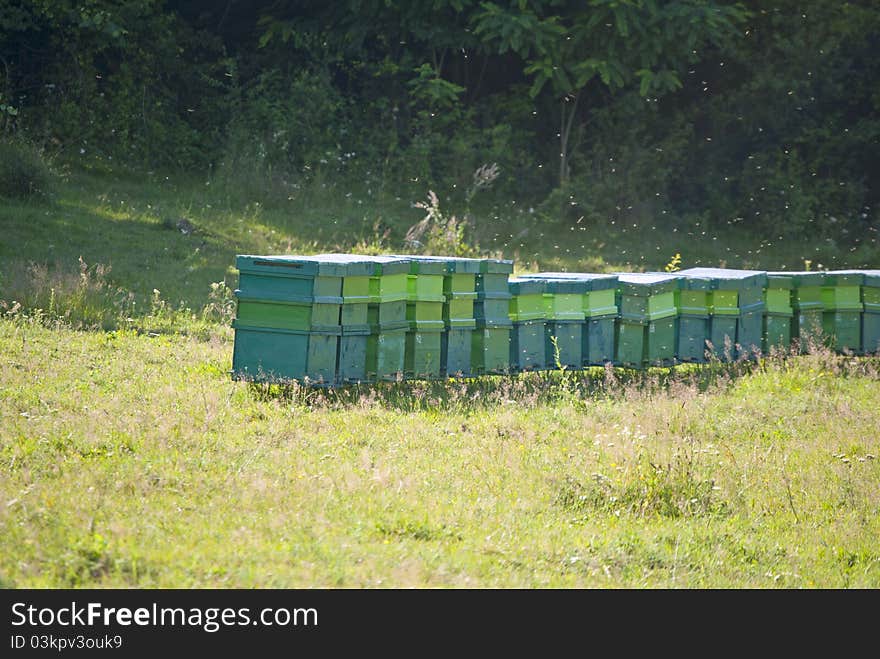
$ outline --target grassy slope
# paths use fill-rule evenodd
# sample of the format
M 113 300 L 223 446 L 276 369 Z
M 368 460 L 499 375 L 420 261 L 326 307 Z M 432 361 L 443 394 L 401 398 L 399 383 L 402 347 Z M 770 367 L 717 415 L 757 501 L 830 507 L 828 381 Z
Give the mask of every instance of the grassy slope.
M 238 253 L 314 253 L 318 251 L 404 251 L 403 234 L 424 215 L 405 192 L 379 194 L 361 184 L 313 184 L 288 201 L 266 206 L 256 196 L 233 192 L 216 182 L 151 175 L 122 177 L 77 172 L 60 185 L 51 203 L 0 203 L 0 300 L 26 296 L 30 284 L 26 273 L 29 263 L 48 264 L 50 271 L 76 273 L 79 256 L 89 265 L 109 264 L 113 283 L 135 293 L 143 306 L 155 288 L 175 308 L 180 302 L 198 309 L 205 303 L 211 283 L 223 279 L 235 286 L 234 256 Z M 763 241 L 732 229 L 640 223 L 542 225 L 520 204 L 493 205 L 486 199 L 486 207 L 473 213 L 471 238 L 486 252 L 516 259 L 518 270 L 565 269 L 587 271 L 662 269 L 676 251 L 682 253 L 682 267 L 707 266 L 803 269 L 804 259 L 831 267 L 878 267 L 880 252 L 875 237 L 867 237 L 858 248 L 826 241 Z M 183 216 L 199 229 L 194 235 L 185 235 L 172 227 Z
M 50 329 L 19 316 L 0 323 L 0 586 L 681 586 L 685 587 L 880 586 L 878 470 L 880 389 L 875 363 L 860 360 L 853 366 L 815 354 L 702 391 L 682 378 L 668 393 L 645 394 L 631 384 L 608 396 L 586 397 L 539 377 L 476 382 L 469 387 L 417 386 L 316 400 L 270 396 L 229 380 L 231 332 L 216 325 L 199 340 L 184 336 Z M 145 300 L 154 287 L 168 300 L 201 307 L 212 282 L 224 277 L 234 286 L 233 256 L 242 252 L 400 249 L 399 236 L 420 217 L 407 201 L 312 191 L 283 210 L 229 199 L 203 185 L 161 179 L 142 181 L 78 174 L 61 187 L 52 204 L 0 205 L 0 299 L 12 300 L 35 287 L 29 261 L 76 278 L 76 258 L 112 265 L 111 280 Z M 520 254 L 520 267 L 627 268 L 624 248 L 648 256 L 631 261 L 658 269 L 678 250 L 685 265 L 720 264 L 729 248 L 742 255 L 727 266 L 799 267 L 805 246 L 748 244 L 746 240 L 679 241 L 676 234 L 574 227 L 590 259 L 574 258 L 580 246 L 553 234 L 517 238 L 537 251 Z M 499 213 L 478 230 L 479 243 L 513 255 L 511 238 L 528 229 L 529 213 Z M 874 254 L 833 250 L 817 257 L 828 265 L 876 265 Z M 183 215 L 200 229 L 189 237 L 162 224 Z
M 701 391 L 683 379 L 667 393 L 641 394 L 633 387 L 593 399 L 568 395 L 546 383 L 529 390 L 522 380 L 478 384 L 476 390 L 446 389 L 443 402 L 417 386 L 400 395 L 368 395 L 310 405 L 259 394 L 227 379 L 230 343 L 181 337 L 49 330 L 21 320 L 0 322 L 0 408 L 0 577 L 6 586 L 478 586 L 880 587 L 880 490 L 880 385 L 875 363 L 843 376 L 836 361 L 814 355 Z

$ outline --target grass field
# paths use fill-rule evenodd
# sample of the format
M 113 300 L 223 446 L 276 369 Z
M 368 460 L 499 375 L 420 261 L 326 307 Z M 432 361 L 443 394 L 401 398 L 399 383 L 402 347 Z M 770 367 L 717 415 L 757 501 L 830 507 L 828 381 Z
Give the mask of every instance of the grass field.
M 398 235 L 421 217 L 403 200 L 343 216 L 344 197 L 286 211 L 209 201 L 217 197 L 174 182 L 130 181 L 80 174 L 64 184 L 51 202 L 0 205 L 0 299 L 5 300 L 0 326 L 0 587 L 486 587 L 877 588 L 880 584 L 880 361 L 815 352 L 801 357 L 637 375 L 618 370 L 489 378 L 457 382 L 391 384 L 327 393 L 253 386 L 229 380 L 232 345 L 227 292 L 210 295 L 212 281 L 234 286 L 233 256 L 239 252 L 400 249 L 391 239 L 372 233 L 380 213 Z M 695 243 L 702 265 L 719 265 L 731 244 L 746 256 L 726 266 L 801 267 L 806 247 L 725 241 Z M 638 243 L 646 268 L 659 268 L 679 251 L 687 268 L 698 260 L 672 235 Z M 590 263 L 610 269 L 628 266 L 619 254 L 629 235 L 604 242 L 590 235 Z M 538 257 L 519 260 L 520 269 L 585 263 L 572 254 L 562 257 L 551 241 L 537 241 Z M 816 262 L 856 266 L 877 263 L 875 254 L 822 247 Z M 198 231 L 184 235 L 168 220 L 185 215 Z M 520 220 L 517 216 L 502 226 L 509 236 Z
M 48 290 L 54 287 L 58 296 L 77 286 L 80 256 L 89 267 L 109 269 L 109 281 L 135 297 L 138 315 L 148 311 L 155 288 L 171 307 L 201 309 L 208 299 L 211 283 L 223 280 L 232 287 L 237 280 L 233 259 L 238 253 L 406 252 L 404 237 L 408 228 L 423 218 L 425 213 L 412 204 L 424 199 L 424 192 L 379 192 L 365 184 L 315 183 L 287 201 L 260 202 L 257 195 L 232 189 L 224 182 L 150 174 L 138 177 L 76 171 L 60 181 L 48 202 L 0 203 L 0 299 L 15 299 L 30 307 L 48 307 Z M 541 225 L 522 203 L 493 204 L 485 201 L 486 207 L 472 213 L 467 237 L 475 251 L 515 259 L 517 271 L 547 271 L 562 269 L 596 272 L 608 271 L 662 270 L 674 254 L 681 253 L 681 268 L 696 266 L 775 269 L 803 269 L 807 260 L 812 267 L 876 267 L 880 248 L 874 235 L 849 242 L 803 236 L 803 241 L 759 239 L 726 224 L 711 226 L 653 222 L 626 222 L 610 219 L 602 223 L 573 222 Z M 184 234 L 176 226 L 184 218 L 193 232 Z

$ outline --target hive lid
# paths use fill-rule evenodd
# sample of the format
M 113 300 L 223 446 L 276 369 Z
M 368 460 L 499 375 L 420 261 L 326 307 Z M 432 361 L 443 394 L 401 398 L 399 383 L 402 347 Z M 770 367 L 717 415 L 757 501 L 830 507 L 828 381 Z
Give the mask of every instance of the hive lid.
M 880 270 L 864 270 L 860 272 L 862 272 L 864 276 L 864 285 L 871 287 L 880 287 Z
M 707 276 L 695 275 L 690 274 L 681 277 L 679 281 L 679 290 L 686 290 L 695 291 L 697 290 L 706 291 L 713 290 L 715 282 L 713 278 Z M 648 274 L 669 275 L 681 275 L 683 271 L 678 271 L 671 273 L 652 272 Z
M 509 274 L 513 272 L 513 260 L 495 259 L 480 259 L 480 272 L 487 274 L 492 273 L 505 274 L 503 273 Z
M 794 287 L 807 287 L 820 286 L 824 285 L 825 279 L 825 273 L 816 271 L 776 271 L 774 272 L 768 272 L 768 277 L 782 276 L 786 276 L 790 277 Z
M 518 278 L 525 279 L 542 279 L 549 282 L 556 281 L 571 281 L 578 282 L 577 286 L 582 286 L 582 291 L 587 292 L 593 290 L 605 290 L 617 288 L 619 276 L 612 274 L 577 273 L 563 272 L 549 272 L 545 273 L 537 273 L 518 275 Z M 559 284 L 552 284 L 558 287 Z M 564 292 L 560 290 L 555 292 Z
M 829 271 L 825 273 L 825 286 L 861 286 L 865 281 L 865 271 L 857 270 L 836 270 L 834 271 Z
M 450 274 L 454 273 L 471 274 L 476 274 L 481 272 L 481 259 L 458 257 L 437 256 L 425 255 L 395 255 L 401 258 L 405 258 L 422 263 L 433 262 L 440 262 L 445 268 L 445 273 Z
M 391 255 L 397 258 L 404 259 L 411 262 L 410 274 L 439 275 L 445 275 L 448 271 L 447 259 L 443 257 L 431 257 L 416 255 Z
M 305 278 L 319 276 L 344 276 L 348 268 L 345 264 L 321 260 L 311 256 L 291 255 L 236 255 L 236 267 L 240 272 L 270 276 L 297 278 Z
M 411 269 L 411 260 L 405 257 L 394 256 L 390 255 L 361 255 L 330 253 L 316 255 L 316 258 L 332 263 L 348 264 L 353 263 L 360 263 L 365 261 L 372 264 L 372 272 L 368 273 L 372 276 L 377 276 L 406 273 L 408 274 Z
M 641 296 L 658 294 L 678 290 L 681 278 L 673 274 L 659 273 L 617 273 L 619 282 L 619 289 L 622 293 Z
M 693 277 L 711 280 L 715 289 L 740 289 L 756 287 L 763 288 L 767 283 L 767 271 L 715 268 L 706 268 L 698 267 L 678 271 L 674 273 L 689 278 Z
M 544 293 L 546 289 L 546 281 L 538 279 L 528 279 L 512 278 L 508 280 L 508 285 L 510 293 L 515 296 L 532 295 L 540 295 Z
M 790 274 L 778 273 L 768 273 L 768 279 L 767 288 L 784 289 L 790 289 L 794 287 L 794 279 Z

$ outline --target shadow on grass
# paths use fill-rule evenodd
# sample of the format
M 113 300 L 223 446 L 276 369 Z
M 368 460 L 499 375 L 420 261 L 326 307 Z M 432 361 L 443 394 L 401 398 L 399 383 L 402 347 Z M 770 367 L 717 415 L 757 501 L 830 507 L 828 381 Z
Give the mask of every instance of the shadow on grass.
M 804 367 L 842 377 L 880 378 L 880 355 L 859 356 L 835 352 L 820 342 L 812 342 L 802 351 L 796 341 L 789 350 L 772 349 L 770 353 L 729 361 L 713 358 L 704 363 L 683 363 L 639 369 L 608 365 L 580 370 L 553 369 L 544 371 L 430 380 L 404 380 L 325 387 L 310 386 L 309 382 L 247 382 L 249 394 L 259 401 L 275 401 L 308 409 L 378 406 L 407 413 L 434 410 L 466 414 L 488 408 L 506 405 L 529 407 L 546 404 L 568 404 L 574 407 L 592 404 L 599 400 L 620 398 L 648 400 L 659 393 L 685 398 L 702 393 L 722 391 L 743 378 L 757 372 L 783 372 Z
M 611 397 L 645 397 L 679 388 L 686 388 L 701 392 L 725 385 L 761 367 L 758 362 L 744 360 L 728 363 L 717 361 L 705 364 L 681 364 L 669 367 L 655 367 L 645 370 L 607 366 L 575 371 L 558 369 L 545 371 L 431 380 L 406 380 L 346 385 L 334 388 L 311 386 L 307 383 L 247 382 L 249 393 L 256 399 L 263 401 L 273 400 L 307 408 L 339 408 L 374 405 L 405 412 L 417 412 L 431 409 L 464 413 L 501 405 L 533 406 L 561 402 L 576 405 Z

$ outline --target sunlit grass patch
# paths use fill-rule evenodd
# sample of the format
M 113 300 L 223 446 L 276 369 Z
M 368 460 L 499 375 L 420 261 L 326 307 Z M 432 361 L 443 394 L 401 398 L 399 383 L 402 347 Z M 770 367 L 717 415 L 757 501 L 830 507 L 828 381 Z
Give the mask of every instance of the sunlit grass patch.
M 874 546 L 879 530 L 880 383 L 876 360 L 817 353 L 716 370 L 715 380 L 700 379 L 696 368 L 638 374 L 625 372 L 549 373 L 458 381 L 391 383 L 336 392 L 293 387 L 265 390 L 229 379 L 232 343 L 226 339 L 130 331 L 86 332 L 36 323 L 22 316 L 0 320 L 0 514 L 0 576 L 10 586 L 469 587 L 877 587 L 880 567 Z

